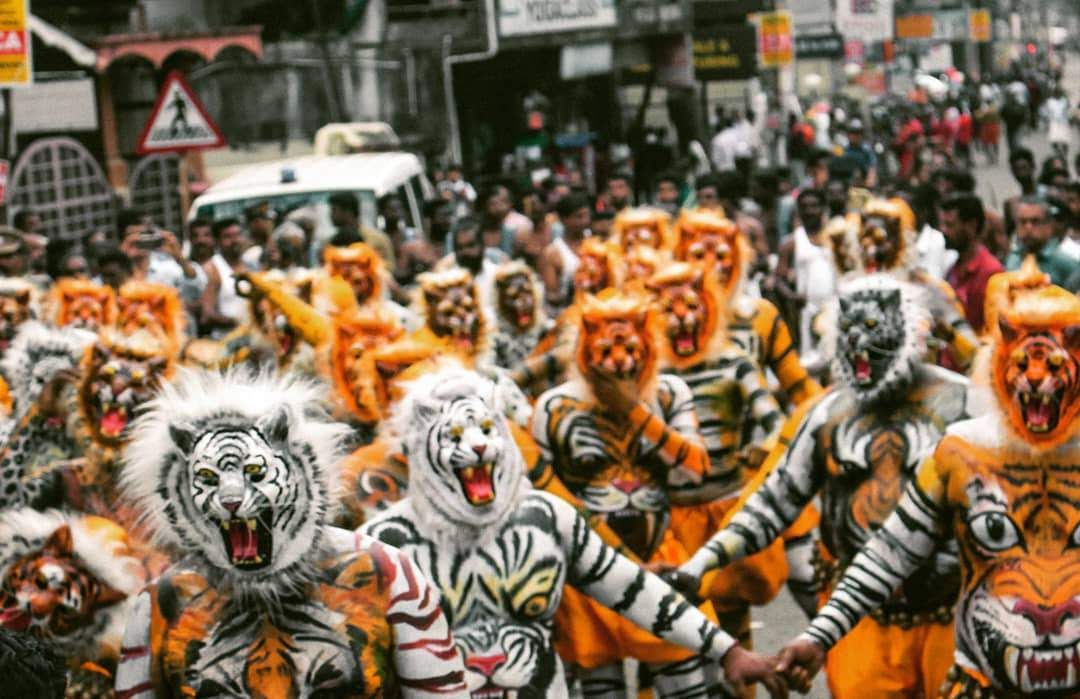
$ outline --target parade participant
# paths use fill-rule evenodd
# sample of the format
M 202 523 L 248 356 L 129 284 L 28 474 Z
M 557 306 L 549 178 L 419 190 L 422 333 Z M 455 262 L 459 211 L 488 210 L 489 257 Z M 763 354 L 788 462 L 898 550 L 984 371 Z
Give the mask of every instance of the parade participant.
M 200 325 L 202 330 L 209 331 L 214 338 L 220 338 L 246 320 L 246 304 L 236 291 L 236 274 L 249 270 L 241 258 L 246 247 L 244 234 L 239 222 L 235 219 L 222 219 L 213 223 L 212 230 L 217 246 L 217 253 L 203 266 L 207 283 L 201 299 Z
M 930 319 L 918 300 L 919 290 L 887 276 L 873 275 L 844 285 L 825 347 L 831 351 L 836 386 L 812 407 L 775 468 L 724 528 L 679 569 L 697 578 L 763 549 L 783 532 L 818 494 L 822 499 L 822 542 L 841 572 L 849 566 L 863 545 L 892 512 L 921 460 L 930 454 L 947 425 L 967 417 L 967 381 L 960 375 L 921 362 Z M 874 618 L 864 620 L 857 631 L 831 652 L 827 661 L 830 690 L 835 698 L 893 696 L 898 692 L 932 697 L 946 674 L 952 646 L 951 609 L 957 590 L 958 570 L 954 549 L 943 543 L 920 571 Z
M 728 338 L 722 300 L 716 277 L 685 263 L 674 263 L 650 278 L 648 284 L 663 317 L 665 332 L 661 333 L 664 358 L 660 368 L 683 379 L 691 390 L 709 460 L 708 468 L 700 482 L 686 482 L 670 488 L 672 532 L 688 552 L 700 549 L 719 528 L 725 516 L 737 500 L 740 488 L 763 461 L 781 426 L 783 413 L 768 389 L 767 381 L 751 358 Z M 726 632 L 748 642 L 750 624 L 749 605 L 764 605 L 776 595 L 786 576 L 782 543 L 778 541 L 766 551 L 712 579 L 702 594 L 714 603 Z M 761 441 L 752 441 L 752 435 L 761 432 Z
M 335 318 L 332 327 L 332 337 L 329 349 L 329 365 L 328 372 L 336 391 L 344 406 L 354 418 L 372 430 L 386 417 L 385 410 L 388 404 L 378 386 L 381 373 L 371 354 L 376 350 L 399 339 L 404 332 L 391 318 L 368 312 L 361 311 Z
M 445 271 L 424 273 L 418 276 L 421 312 L 425 325 L 409 335 L 416 341 L 459 354 L 471 362 L 479 356 L 485 357 L 490 350 L 489 325 L 477 286 L 469 272 L 461 268 L 453 268 Z
M 1080 322 L 1080 304 L 1075 295 L 1055 286 L 1022 291 L 998 319 L 999 333 L 976 374 L 988 392 L 989 413 L 953 425 L 907 486 L 899 505 L 848 568 L 828 603 L 804 634 L 784 648 L 781 664 L 799 684 L 820 667 L 823 656 L 846 644 L 861 643 L 862 665 L 883 673 L 880 662 L 867 662 L 867 643 L 858 639 L 865 615 L 894 597 L 894 590 L 920 584 L 917 570 L 931 564 L 943 541 L 953 537 L 959 549 L 962 578 L 955 628 L 955 664 L 940 692 L 926 682 L 927 695 L 956 699 L 972 697 L 1075 696 L 1080 689 L 1076 666 L 1077 631 L 1072 610 L 1080 603 L 1080 578 L 1075 573 L 1080 557 L 1076 543 L 1080 522 L 1075 506 L 1075 472 L 1079 462 L 1077 380 L 1080 362 L 1076 337 Z
M 28 508 L 8 511 L 0 515 L 0 627 L 33 636 L 51 644 L 67 661 L 67 696 L 111 696 L 113 674 L 120 658 L 123 629 L 135 596 L 147 582 L 147 571 L 131 550 L 126 533 L 114 523 L 99 517 L 36 511 Z
M 546 316 L 543 309 L 543 286 L 534 272 L 524 263 L 515 261 L 503 264 L 496 269 L 494 281 L 495 288 L 492 294 L 495 319 L 495 330 L 492 337 L 492 343 L 495 366 L 509 370 L 515 369 L 522 364 L 538 345 L 542 337 L 551 331 L 554 325 Z
M 940 358 L 946 367 L 965 371 L 969 368 L 978 347 L 977 339 L 951 287 L 943 281 L 932 277 L 916 266 L 914 215 L 906 203 L 899 199 L 886 200 L 874 199 L 863 208 L 863 225 L 859 235 L 863 271 L 870 273 L 881 272 L 889 274 L 904 282 L 915 284 L 924 291 L 924 301 L 928 303 L 933 323 L 931 344 L 949 350 L 946 356 L 929 347 L 931 357 Z
M 253 697 L 311 696 L 317 693 L 372 697 L 394 692 L 406 697 L 465 696 L 464 671 L 440 605 L 441 597 L 404 554 L 376 542 L 328 526 L 337 481 L 338 444 L 345 428 L 321 419 L 316 389 L 284 379 L 242 379 L 206 373 L 187 373 L 162 391 L 139 420 L 124 466 L 124 495 L 141 507 L 157 537 L 185 556 L 138 596 L 124 636 L 125 652 L 117 673 L 116 691 L 132 699 L 231 692 Z
M 616 214 L 612 227 L 612 239 L 625 255 L 638 246 L 644 246 L 659 250 L 671 250 L 674 244 L 671 232 L 671 216 L 663 210 L 651 207 L 625 208 Z
M 110 287 L 79 279 L 67 278 L 56 281 L 49 296 L 50 318 L 57 327 L 71 326 L 92 331 L 111 326 L 115 323 L 117 310 L 114 290 Z
M 568 695 L 562 663 L 553 646 L 557 611 L 571 584 L 643 629 L 723 665 L 729 681 L 763 681 L 775 696 L 782 693 L 767 662 L 745 651 L 660 580 L 605 545 L 571 506 L 557 497 L 531 489 L 522 456 L 516 448 L 495 385 L 477 374 L 452 368 L 422 377 L 411 386 L 396 413 L 411 472 L 411 494 L 360 530 L 404 550 L 443 592 L 456 641 L 464 656 L 468 689 L 474 694 L 527 692 L 551 698 Z M 684 677 L 679 688 L 685 692 L 704 692 Z
M 321 283 L 317 289 L 315 307 L 325 315 L 334 315 L 354 309 L 390 315 L 404 328 L 411 331 L 419 327 L 421 321 L 411 311 L 388 298 L 385 292 L 386 269 L 384 260 L 372 247 L 364 243 L 354 243 L 346 247 L 327 246 L 324 251 L 324 269 L 331 282 L 335 277 L 345 281 L 353 293 L 354 302 L 350 304 L 330 282 Z
M 636 245 L 622 259 L 623 268 L 622 277 L 626 285 L 634 285 L 635 289 L 642 290 L 646 281 L 653 275 L 672 261 L 670 253 L 643 245 Z
M 750 355 L 762 370 L 771 369 L 790 400 L 797 405 L 819 392 L 820 388 L 803 367 L 787 326 L 776 307 L 767 300 L 749 297 L 742 288 L 751 253 L 750 246 L 733 222 L 713 212 L 695 211 L 683 213 L 676 225 L 678 241 L 675 253 L 676 258 L 716 270 L 717 280 L 731 314 L 729 330 L 732 341 Z
M 83 359 L 86 349 L 97 337 L 91 332 L 70 327 L 54 328 L 33 320 L 22 325 L 13 343 L 5 353 L 0 366 L 0 372 L 5 378 L 12 402 L 12 422 L 4 427 L 10 427 L 20 422 L 37 402 L 45 390 L 55 391 L 56 386 L 49 386 L 53 381 L 64 374 L 74 375 Z
M 117 310 L 116 328 L 125 335 L 131 335 L 143 330 L 157 335 L 166 352 L 174 356 L 183 344 L 186 320 L 179 293 L 172 287 L 152 282 L 132 280 L 122 286 L 116 296 Z
M 538 271 L 545 286 L 545 300 L 548 306 L 549 315 L 555 316 L 573 301 L 575 276 L 580 263 L 579 250 L 583 242 L 587 238 L 591 219 L 591 209 L 588 201 L 583 195 L 571 194 L 561 198 L 555 206 L 562 228 L 562 236 L 556 237 L 545 249 L 538 260 Z
M 36 291 L 32 284 L 21 278 L 0 278 L 0 357 L 9 348 L 20 328 L 25 322 L 37 318 L 39 314 L 37 307 Z

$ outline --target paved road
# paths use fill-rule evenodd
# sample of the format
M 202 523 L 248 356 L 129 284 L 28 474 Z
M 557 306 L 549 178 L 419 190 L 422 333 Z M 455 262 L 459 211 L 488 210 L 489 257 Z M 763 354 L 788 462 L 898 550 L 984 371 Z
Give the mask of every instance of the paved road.
M 805 618 L 785 589 L 778 598 L 766 607 L 755 610 L 754 619 L 755 624 L 754 637 L 757 650 L 767 653 L 776 653 L 788 639 L 801 631 L 805 624 Z M 1007 159 L 1002 157 L 998 165 L 987 165 L 981 156 L 976 156 L 976 173 L 979 195 L 984 198 L 984 202 L 1000 211 L 1003 200 L 1020 193 L 1008 170 Z M 1064 81 L 1067 92 L 1073 102 L 1080 100 L 1080 54 L 1071 54 L 1067 63 Z M 1023 144 L 1035 153 L 1037 166 L 1041 167 L 1042 160 L 1050 154 L 1050 149 L 1043 132 L 1028 132 L 1023 135 Z M 829 695 L 822 677 L 819 677 L 812 692 L 808 696 L 818 699 L 826 699 Z M 1080 152 L 1080 138 L 1075 131 L 1069 155 L 1071 168 L 1076 153 Z M 758 697 L 766 696 L 765 690 L 759 690 Z M 1001 151 L 1004 157 L 1006 149 L 1003 142 Z

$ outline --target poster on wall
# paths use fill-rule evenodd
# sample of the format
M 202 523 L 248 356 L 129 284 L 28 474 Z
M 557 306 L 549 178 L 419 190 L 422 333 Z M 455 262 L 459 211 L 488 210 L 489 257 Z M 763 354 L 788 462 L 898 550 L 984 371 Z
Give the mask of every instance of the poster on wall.
M 31 51 L 31 38 L 28 26 L 29 9 L 27 0 L 0 0 L 0 87 L 22 87 L 31 85 L 33 81 Z
M 838 0 L 837 5 L 836 20 L 837 30 L 847 38 L 868 42 L 885 41 L 893 38 L 893 0 Z
M 617 22 L 616 6 L 614 0 L 499 0 L 498 23 L 500 36 L 518 36 L 573 31 L 615 26 Z

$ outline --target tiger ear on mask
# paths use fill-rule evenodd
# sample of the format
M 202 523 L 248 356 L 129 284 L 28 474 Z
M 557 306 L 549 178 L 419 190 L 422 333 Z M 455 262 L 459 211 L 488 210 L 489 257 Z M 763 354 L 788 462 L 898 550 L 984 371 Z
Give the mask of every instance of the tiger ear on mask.
M 69 525 L 63 524 L 52 533 L 45 542 L 42 548 L 45 553 L 57 558 L 70 558 L 74 553 L 73 537 Z
M 416 421 L 421 424 L 432 421 L 438 416 L 440 408 L 438 403 L 434 402 L 426 402 L 422 400 L 416 400 L 413 405 L 413 415 Z
M 185 454 L 190 454 L 194 447 L 196 440 L 196 429 L 191 425 L 184 422 L 171 422 L 168 427 L 170 436 L 175 445 Z
M 1002 340 L 1006 344 L 1011 343 L 1016 341 L 1020 334 L 1020 331 L 1016 328 L 1003 316 L 999 316 L 999 329 Z
M 128 595 L 114 588 L 98 579 L 98 586 L 97 593 L 89 611 L 93 612 L 125 601 L 128 597 Z
M 280 445 L 287 444 L 293 421 L 293 415 L 290 407 L 282 403 L 273 412 L 260 418 L 255 424 L 256 428 L 271 444 Z

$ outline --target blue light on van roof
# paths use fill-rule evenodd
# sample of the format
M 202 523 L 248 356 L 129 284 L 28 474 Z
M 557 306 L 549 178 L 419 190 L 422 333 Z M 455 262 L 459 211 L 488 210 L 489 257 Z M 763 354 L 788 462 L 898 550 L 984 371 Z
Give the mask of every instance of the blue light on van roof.
M 294 168 L 290 166 L 283 166 L 281 169 L 281 183 L 284 184 L 293 183 L 297 181 L 296 173 Z

